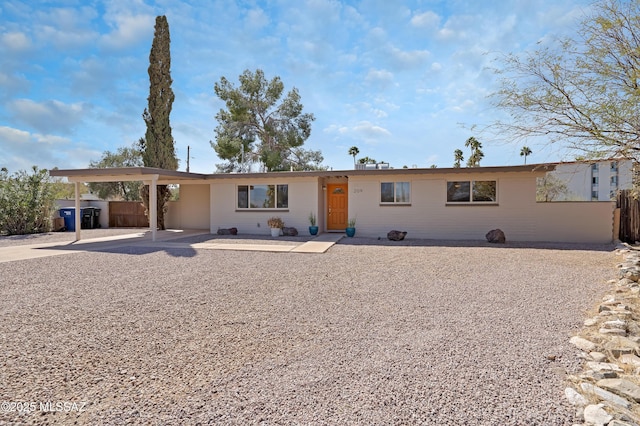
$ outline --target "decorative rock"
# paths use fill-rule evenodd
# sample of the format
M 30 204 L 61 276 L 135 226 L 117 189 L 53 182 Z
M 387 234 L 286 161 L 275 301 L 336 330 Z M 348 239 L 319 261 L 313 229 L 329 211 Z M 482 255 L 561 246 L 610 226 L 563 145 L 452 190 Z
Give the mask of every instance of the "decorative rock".
M 584 325 L 588 327 L 595 325 L 598 323 L 598 319 L 596 318 L 590 318 L 584 321 Z
M 615 419 L 608 423 L 608 426 L 634 426 L 634 424 L 625 422 L 617 419 Z
M 580 378 L 589 381 L 589 382 L 596 381 L 603 379 L 612 378 L 617 378 L 618 374 L 613 371 L 601 371 L 587 370 L 582 374 L 581 373 Z
M 603 408 L 603 404 L 598 404 L 596 405 L 588 405 L 584 410 L 584 417 L 585 423 L 590 424 L 597 426 L 605 426 L 614 418 L 606 412 Z
M 586 406 L 588 402 L 584 396 L 579 393 L 574 389 L 568 386 L 565 390 L 565 395 L 570 404 L 574 406 Z
M 617 394 L 625 397 L 637 402 L 640 402 L 640 386 L 630 381 L 623 379 L 604 379 L 597 382 L 597 386 L 611 391 Z
M 401 231 L 393 230 L 389 232 L 388 231 L 387 238 L 390 240 L 395 241 L 399 241 L 404 240 L 405 237 L 407 233 L 406 231 Z
M 619 319 L 615 319 L 617 320 L 607 321 L 602 324 L 602 328 L 609 329 L 625 329 L 627 324 L 626 322 Z
M 590 341 L 579 336 L 575 336 L 571 338 L 569 342 L 576 347 L 581 350 L 587 352 L 591 352 L 595 350 L 596 348 L 596 344 Z
M 233 227 L 232 228 L 224 229 L 220 228 L 217 230 L 217 234 L 220 235 L 237 235 L 237 228 Z
M 640 269 L 636 266 L 633 266 L 629 267 L 623 267 L 619 269 L 619 275 L 620 279 L 625 278 L 635 282 L 638 282 L 640 278 Z
M 296 228 L 294 227 L 283 227 L 282 230 L 282 235 L 285 236 L 297 236 L 298 234 L 298 232 Z
M 503 231 L 499 229 L 496 229 L 489 231 L 485 236 L 488 242 L 491 243 L 505 243 L 506 239 L 505 235 Z
M 634 341 L 625 337 L 613 336 L 609 342 L 605 343 L 605 348 L 611 351 L 613 355 L 617 358 L 624 354 L 631 354 L 635 353 L 637 354 L 640 350 L 640 345 Z
M 601 372 L 604 371 L 612 371 L 620 373 L 624 371 L 617 365 L 613 363 L 595 362 L 587 362 L 587 367 L 592 370 Z
M 600 352 L 594 352 L 596 351 L 588 353 L 593 360 L 594 361 L 599 363 L 604 362 L 606 362 L 607 358 L 606 355 Z
M 633 284 L 631 283 L 635 283 L 633 281 L 628 279 L 629 278 L 623 278 L 617 281 L 617 283 L 618 286 L 627 286 Z
M 624 354 L 620 356 L 619 361 L 620 363 L 630 365 L 635 368 L 636 368 L 640 367 L 640 358 L 633 354 Z
M 627 400 L 613 393 L 593 385 L 589 383 L 582 383 L 581 387 L 584 393 L 595 395 L 601 399 L 612 403 L 627 409 L 631 406 L 631 403 Z M 605 380 L 618 380 L 616 379 L 602 379 Z
M 600 334 L 611 335 L 622 336 L 626 336 L 626 331 L 622 329 L 612 329 L 603 328 L 599 329 Z

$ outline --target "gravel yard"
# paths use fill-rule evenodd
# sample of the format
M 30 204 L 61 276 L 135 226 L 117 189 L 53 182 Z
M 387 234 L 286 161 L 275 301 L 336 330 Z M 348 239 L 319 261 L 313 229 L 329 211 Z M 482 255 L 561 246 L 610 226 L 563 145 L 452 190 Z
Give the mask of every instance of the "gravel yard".
M 565 374 L 582 366 L 568 340 L 607 289 L 606 281 L 615 276 L 613 246 L 495 245 L 413 240 L 399 243 L 358 238 L 340 241 L 325 254 L 310 254 L 162 248 L 128 246 L 101 252 L 81 252 L 0 264 L 0 403 L 0 424 L 394 424 L 463 425 L 572 425 L 575 410 L 564 401 Z M 6 402 L 33 403 L 31 413 L 20 413 Z M 12 244 L 0 237 L 0 246 Z

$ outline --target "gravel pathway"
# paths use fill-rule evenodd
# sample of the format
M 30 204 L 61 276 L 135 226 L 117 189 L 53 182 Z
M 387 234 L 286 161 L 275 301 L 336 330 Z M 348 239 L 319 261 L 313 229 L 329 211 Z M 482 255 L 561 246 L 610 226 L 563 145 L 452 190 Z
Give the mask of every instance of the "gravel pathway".
M 477 243 L 408 241 L 404 244 L 356 238 L 342 241 L 324 254 L 305 254 L 129 247 L 4 263 L 0 273 L 0 424 L 395 424 L 480 425 L 572 425 L 574 410 L 564 401 L 564 373 L 576 371 L 582 364 L 568 340 L 606 289 L 606 281 L 615 275 L 613 247 L 518 245 L 493 246 Z M 6 402 L 32 403 L 29 414 Z

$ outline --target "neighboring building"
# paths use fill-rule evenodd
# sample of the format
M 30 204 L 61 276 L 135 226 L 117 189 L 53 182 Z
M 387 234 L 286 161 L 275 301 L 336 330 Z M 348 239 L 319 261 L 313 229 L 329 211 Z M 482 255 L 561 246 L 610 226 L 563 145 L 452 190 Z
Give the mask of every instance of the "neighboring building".
M 344 232 L 349 219 L 356 219 L 357 236 L 384 238 L 389 230 L 407 231 L 410 238 L 453 240 L 484 240 L 486 232 L 496 228 L 503 229 L 509 241 L 542 241 L 607 243 L 613 240 L 615 202 L 586 203 L 582 202 L 548 203 L 536 202 L 536 180 L 555 168 L 555 164 L 536 164 L 504 167 L 403 169 L 368 169 L 362 170 L 213 174 L 208 175 L 147 168 L 52 170 L 52 176 L 65 176 L 77 185 L 83 182 L 140 180 L 153 187 L 159 184 L 180 184 L 180 200 L 171 204 L 165 218 L 167 227 L 181 229 L 206 229 L 215 234 L 218 229 L 236 227 L 239 233 L 271 235 L 266 220 L 272 216 L 280 216 L 287 226 L 295 227 L 302 233 L 306 233 L 309 213 L 316 215 L 320 232 Z M 152 224 L 156 211 L 149 212 Z
M 634 160 L 620 158 L 601 160 L 594 162 L 581 161 L 556 163 L 555 170 L 548 173 L 566 185 L 566 192 L 552 201 L 604 201 L 615 200 L 617 190 L 632 189 Z

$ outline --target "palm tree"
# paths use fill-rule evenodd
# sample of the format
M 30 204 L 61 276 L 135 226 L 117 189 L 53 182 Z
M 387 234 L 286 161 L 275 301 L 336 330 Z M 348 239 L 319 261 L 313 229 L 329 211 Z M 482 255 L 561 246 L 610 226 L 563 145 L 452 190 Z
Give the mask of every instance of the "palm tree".
M 482 147 L 481 143 L 474 137 L 473 136 L 469 138 L 468 138 L 466 142 L 465 143 L 465 147 L 469 147 L 470 148 L 472 152 Z
M 348 151 L 348 154 L 354 157 L 354 167 L 356 163 L 356 157 L 359 153 L 360 152 L 358 148 L 356 146 L 352 146 Z
M 476 149 L 469 158 L 467 162 L 467 167 L 480 167 L 480 162 L 483 157 L 484 157 L 484 153 L 480 149 Z
M 463 151 L 459 149 L 456 149 L 454 152 L 454 163 L 453 167 L 455 168 L 459 168 L 461 167 L 461 163 L 464 159 Z
M 520 156 L 524 156 L 524 164 L 526 164 L 527 156 L 532 154 L 532 152 L 530 148 L 526 146 L 523 146 L 520 152 Z
M 476 138 L 472 136 L 472 137 L 468 138 L 465 143 L 465 147 L 469 147 L 471 150 L 471 154 L 467 162 L 468 167 L 480 167 L 480 160 L 484 157 L 484 153 L 481 151 L 482 145 Z

